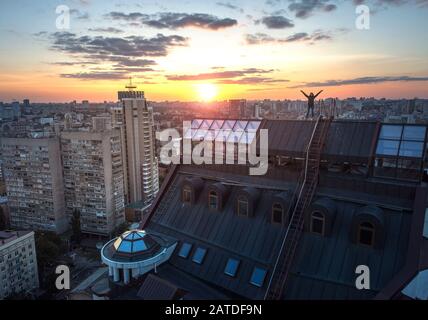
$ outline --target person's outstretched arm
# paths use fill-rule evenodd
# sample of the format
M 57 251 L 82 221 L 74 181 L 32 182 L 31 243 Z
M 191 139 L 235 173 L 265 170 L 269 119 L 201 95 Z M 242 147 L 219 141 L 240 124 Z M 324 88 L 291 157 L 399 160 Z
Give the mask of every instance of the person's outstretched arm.
M 315 96 L 315 98 L 319 96 L 323 91 L 323 90 L 319 91 Z
M 303 90 L 299 90 L 301 91 L 303 95 L 305 95 L 306 98 L 310 98 L 309 97 Z

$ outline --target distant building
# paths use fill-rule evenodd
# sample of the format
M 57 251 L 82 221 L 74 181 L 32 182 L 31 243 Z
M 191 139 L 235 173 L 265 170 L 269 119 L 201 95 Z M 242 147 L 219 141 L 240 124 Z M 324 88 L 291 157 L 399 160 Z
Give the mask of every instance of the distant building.
M 42 230 L 62 233 L 68 229 L 68 221 L 65 214 L 63 178 L 59 139 L 55 138 L 1 138 L 0 143 L 3 162 L 3 171 L 9 203 L 11 228 L 19 230 Z
M 229 100 L 229 109 L 228 118 L 232 119 L 241 118 L 246 118 L 247 102 L 245 99 L 232 99 L 234 100 Z
M 16 118 L 19 118 L 21 115 L 21 110 L 20 103 L 18 101 L 15 101 L 13 102 L 12 103 L 13 116 Z
M 97 117 L 92 117 L 92 127 L 93 131 L 101 132 L 103 131 L 107 131 L 112 129 L 112 123 L 111 125 L 112 120 L 110 116 L 95 116 Z
M 153 110 L 148 104 L 142 91 L 134 91 L 134 86 L 128 86 L 129 91 L 121 91 L 117 94 L 120 101 L 120 108 L 113 108 L 113 126 L 121 128 L 122 138 L 122 143 L 124 150 L 124 158 L 126 162 L 125 171 L 127 186 L 126 190 L 129 203 L 137 202 L 142 200 L 149 203 L 154 199 L 159 189 L 158 164 L 158 160 L 155 153 L 155 138 L 153 114 Z
M 62 160 L 64 168 L 65 195 L 67 212 L 70 216 L 74 210 L 80 211 L 81 232 L 103 235 L 108 235 L 119 225 L 124 222 L 124 207 L 125 203 L 124 192 L 123 164 L 121 150 L 120 134 L 118 130 L 112 130 L 101 132 L 65 132 L 61 133 Z
M 13 294 L 28 293 L 39 287 L 38 271 L 35 245 L 34 232 L 10 231 L 0 231 L 0 299 L 4 299 Z

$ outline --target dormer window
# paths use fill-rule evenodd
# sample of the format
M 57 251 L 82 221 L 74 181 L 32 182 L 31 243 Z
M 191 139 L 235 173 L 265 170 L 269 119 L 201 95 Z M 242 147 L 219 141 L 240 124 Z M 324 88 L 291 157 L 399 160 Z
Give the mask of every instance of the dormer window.
M 218 203 L 218 197 L 217 192 L 213 191 L 210 191 L 208 195 L 208 205 L 210 209 L 214 210 L 218 210 L 219 206 Z
M 272 219 L 273 223 L 282 224 L 283 214 L 283 206 L 279 203 L 274 203 L 272 207 Z
M 325 215 L 318 211 L 314 211 L 311 215 L 311 222 L 310 231 L 315 234 L 324 235 L 325 229 Z
M 385 227 L 384 212 L 379 207 L 373 206 L 365 206 L 357 209 L 352 219 L 351 227 L 351 231 L 350 233 L 352 242 L 358 245 L 364 246 L 377 249 L 382 248 L 385 238 Z
M 239 216 L 248 216 L 249 214 L 249 206 L 248 199 L 244 196 L 239 196 L 237 200 L 237 212 Z
M 359 224 L 358 235 L 358 243 L 363 245 L 372 246 L 374 245 L 375 235 L 375 228 L 373 224 L 369 222 L 363 222 Z
M 185 185 L 182 190 L 182 201 L 185 203 L 191 203 L 191 196 L 192 190 L 190 186 Z

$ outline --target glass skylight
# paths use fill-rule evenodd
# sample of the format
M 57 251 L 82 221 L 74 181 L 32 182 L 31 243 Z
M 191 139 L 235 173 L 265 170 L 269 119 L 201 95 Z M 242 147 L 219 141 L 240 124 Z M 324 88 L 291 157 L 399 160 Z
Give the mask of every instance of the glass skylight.
M 206 249 L 198 247 L 195 252 L 193 256 L 192 261 L 198 264 L 202 264 L 207 251 Z
M 267 273 L 267 270 L 262 268 L 256 267 L 255 267 L 252 274 L 250 281 L 250 283 L 258 287 L 262 287 Z
M 227 275 L 233 277 L 235 277 L 240 263 L 240 261 L 232 258 L 229 258 L 226 265 L 224 272 Z
M 426 134 L 426 126 L 396 125 L 382 125 L 381 131 L 380 133 L 376 151 L 377 155 L 390 156 L 395 156 L 415 158 L 423 158 L 424 143 Z
M 192 247 L 192 245 L 188 243 L 183 243 L 178 254 L 178 256 L 183 257 L 181 258 L 186 258 L 188 257 Z

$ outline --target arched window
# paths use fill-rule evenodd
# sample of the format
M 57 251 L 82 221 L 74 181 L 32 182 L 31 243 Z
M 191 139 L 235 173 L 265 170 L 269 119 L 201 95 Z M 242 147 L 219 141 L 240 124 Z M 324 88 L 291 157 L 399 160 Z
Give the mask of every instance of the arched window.
M 272 221 L 275 223 L 282 224 L 283 214 L 283 206 L 279 203 L 274 203 L 272 207 Z
M 185 203 L 191 203 L 191 196 L 192 190 L 190 186 L 186 185 L 185 185 L 182 190 L 182 201 Z
M 373 246 L 374 245 L 375 235 L 375 228 L 373 224 L 369 222 L 363 222 L 359 224 L 358 235 L 358 243 L 369 246 Z
M 244 196 L 239 196 L 237 200 L 237 210 L 238 215 L 243 216 L 248 216 L 249 214 L 249 206 L 248 199 Z
M 217 192 L 213 191 L 210 191 L 208 197 L 208 204 L 209 208 L 214 210 L 218 210 L 218 197 Z
M 311 232 L 317 234 L 324 235 L 325 229 L 325 215 L 318 211 L 314 211 L 311 215 L 311 224 L 310 228 Z

